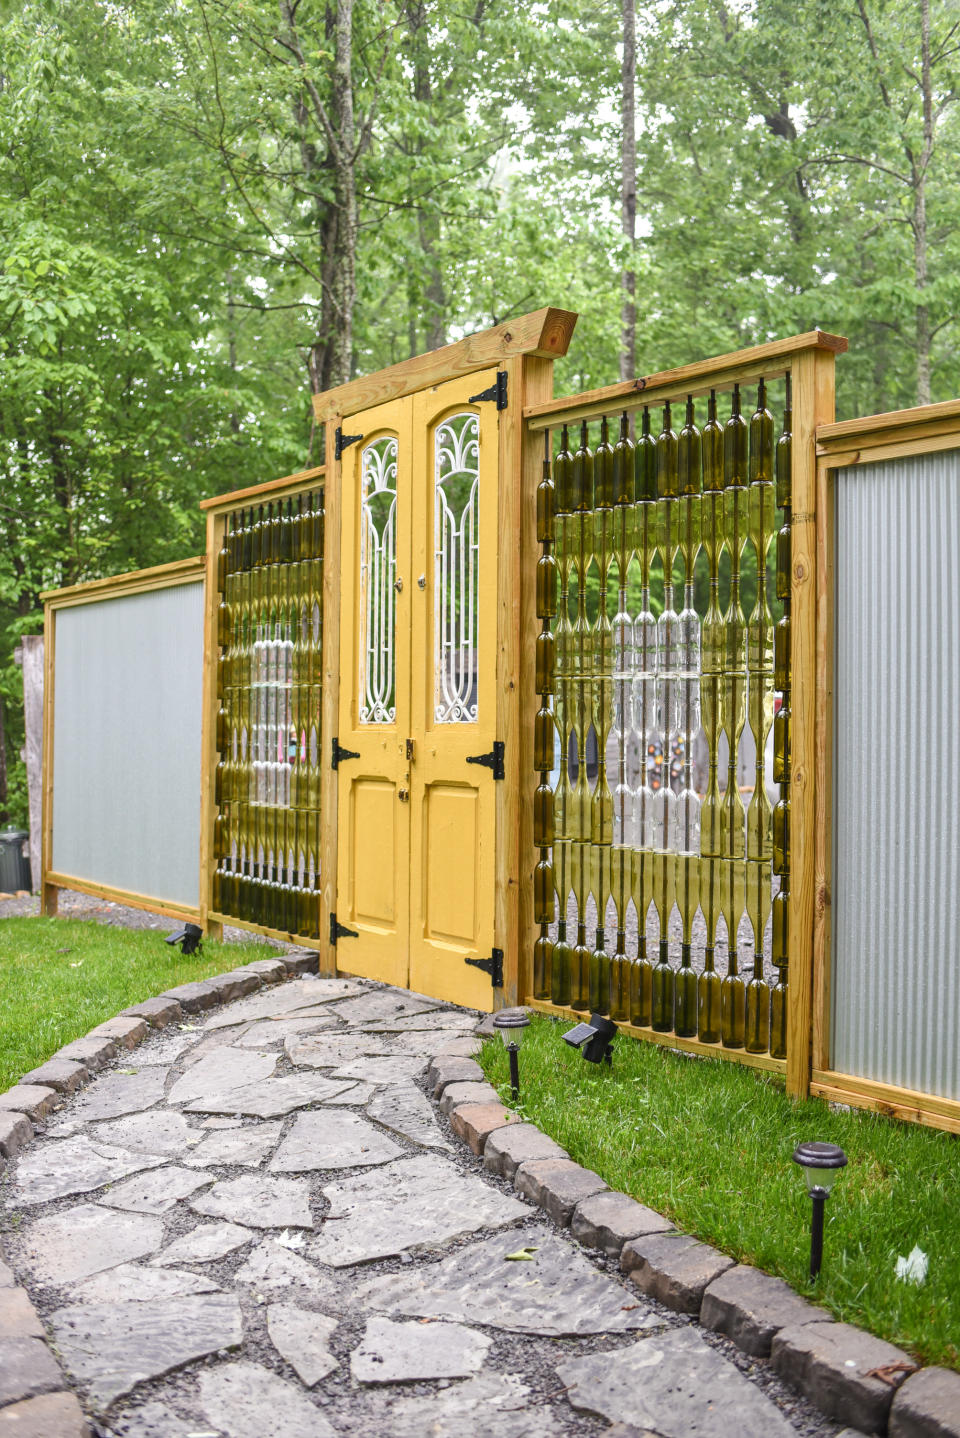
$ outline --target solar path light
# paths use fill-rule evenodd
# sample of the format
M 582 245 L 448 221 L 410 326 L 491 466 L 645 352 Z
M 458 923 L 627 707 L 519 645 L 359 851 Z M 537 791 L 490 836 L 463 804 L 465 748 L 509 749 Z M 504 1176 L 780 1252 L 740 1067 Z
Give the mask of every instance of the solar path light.
M 529 1015 L 522 1009 L 505 1009 L 497 1013 L 493 1019 L 493 1026 L 498 1031 L 507 1050 L 510 1068 L 510 1080 L 513 1097 L 515 1101 L 519 1096 L 519 1070 L 518 1057 L 525 1030 L 530 1024 Z
M 825 1202 L 832 1188 L 840 1169 L 847 1165 L 847 1157 L 840 1147 L 827 1143 L 809 1141 L 799 1144 L 793 1155 L 793 1161 L 803 1168 L 812 1204 L 810 1264 L 810 1277 L 812 1281 L 818 1276 L 822 1261 Z
M 618 1026 L 611 1020 L 599 1014 L 592 1014 L 589 1023 L 580 1023 L 563 1035 L 563 1040 L 572 1047 L 581 1049 L 583 1058 L 590 1063 L 599 1064 L 605 1061 L 609 1065 L 612 1061 L 612 1041 L 618 1030 Z
M 166 937 L 165 943 L 174 946 L 179 945 L 182 953 L 186 956 L 196 953 L 201 946 L 203 932 L 200 926 L 187 922 L 181 929 Z

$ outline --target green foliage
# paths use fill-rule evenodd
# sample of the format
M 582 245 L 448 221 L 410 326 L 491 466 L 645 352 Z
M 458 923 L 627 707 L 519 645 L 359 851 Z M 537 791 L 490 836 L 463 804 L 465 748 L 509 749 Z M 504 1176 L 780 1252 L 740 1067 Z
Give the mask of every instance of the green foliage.
M 960 1244 L 952 1200 L 960 1170 L 955 1136 L 861 1112 L 833 1112 L 820 1099 L 797 1103 L 787 1098 L 779 1078 L 727 1062 L 679 1054 L 620 1035 L 615 1039 L 612 1068 L 591 1066 L 560 1040 L 565 1024 L 535 1015 L 520 1052 L 521 1113 L 561 1144 L 574 1159 L 618 1188 L 673 1220 L 677 1226 L 744 1262 L 780 1276 L 842 1320 L 862 1326 L 913 1353 L 919 1361 L 960 1368 Z M 850 1163 L 838 1180 L 827 1207 L 823 1270 L 815 1285 L 808 1277 L 810 1205 L 800 1172 L 790 1159 L 798 1142 L 812 1139 L 840 1144 Z M 511 1108 L 506 1052 L 499 1040 L 491 1040 L 479 1056 L 485 1073 Z M 895 1279 L 895 1264 L 917 1244 L 930 1258 L 929 1276 L 921 1287 Z

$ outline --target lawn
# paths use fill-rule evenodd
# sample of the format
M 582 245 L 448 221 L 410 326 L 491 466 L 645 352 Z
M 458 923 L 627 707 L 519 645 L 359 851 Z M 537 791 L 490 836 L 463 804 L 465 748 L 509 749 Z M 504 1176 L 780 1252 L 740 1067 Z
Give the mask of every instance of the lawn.
M 842 1318 L 902 1346 L 921 1361 L 960 1368 L 960 1148 L 952 1135 L 858 1111 L 834 1112 L 818 1099 L 796 1104 L 787 1098 L 780 1079 L 718 1060 L 687 1057 L 619 1035 L 615 1041 L 612 1068 L 590 1065 L 560 1039 L 568 1024 L 537 1015 L 526 1033 L 520 1055 L 521 1099 L 518 1110 L 561 1144 L 576 1161 L 600 1174 L 607 1183 L 665 1214 L 681 1228 L 738 1259 L 780 1276 Z M 839 1143 L 849 1158 L 828 1202 L 823 1269 L 816 1285 L 808 1277 L 810 1204 L 800 1169 L 790 1159 L 796 1144 L 807 1138 Z M 506 1052 L 498 1039 L 485 1043 L 479 1061 L 506 1103 L 510 1103 Z M 895 1278 L 896 1260 L 917 1245 L 930 1258 L 927 1279 L 919 1286 Z
M 0 1092 L 17 1082 L 20 1075 L 41 1063 L 64 1044 L 129 1006 L 186 981 L 208 977 L 264 955 L 251 944 L 227 944 L 205 941 L 200 954 L 185 958 L 178 949 L 165 943 L 163 931 L 120 929 L 85 920 L 36 917 L 0 920 Z

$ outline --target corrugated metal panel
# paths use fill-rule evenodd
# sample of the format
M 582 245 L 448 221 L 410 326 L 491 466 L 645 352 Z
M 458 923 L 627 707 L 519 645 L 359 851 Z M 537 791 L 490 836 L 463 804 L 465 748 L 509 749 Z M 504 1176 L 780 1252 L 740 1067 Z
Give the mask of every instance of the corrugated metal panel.
M 60 609 L 56 617 L 54 723 L 53 870 L 169 902 L 197 906 L 199 889 L 203 619 L 203 582 L 195 582 Z
M 957 616 L 957 585 L 960 580 L 960 449 L 840 469 L 835 476 L 834 868 L 832 899 L 832 1069 L 944 1097 L 960 1098 L 960 627 Z

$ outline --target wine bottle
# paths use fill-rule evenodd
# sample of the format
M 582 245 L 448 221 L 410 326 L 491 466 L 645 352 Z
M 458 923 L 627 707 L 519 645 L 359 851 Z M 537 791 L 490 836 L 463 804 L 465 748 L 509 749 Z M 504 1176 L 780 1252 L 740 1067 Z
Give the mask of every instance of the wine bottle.
M 614 450 L 609 440 L 609 422 L 607 416 L 601 418 L 601 438 L 594 455 L 594 507 L 598 509 L 608 509 L 614 504 Z
M 547 932 L 542 930 L 534 944 L 533 963 L 533 997 L 538 1000 L 545 1001 L 551 1000 L 552 990 L 552 970 L 554 959 L 554 945 Z
M 646 936 L 643 930 L 644 917 L 640 917 L 641 930 L 638 941 L 638 953 L 630 968 L 630 1024 L 636 1027 L 650 1027 L 652 1015 L 652 978 L 654 966 L 647 956 Z
M 637 497 L 635 445 L 629 436 L 629 424 L 627 412 L 621 414 L 619 436 L 613 452 L 613 501 L 616 506 L 632 505 Z
M 567 941 L 567 922 L 562 916 L 558 921 L 557 938 L 554 948 L 551 972 L 551 1001 L 555 1006 L 566 1007 L 571 1006 L 572 990 L 572 951 Z
M 675 974 L 669 962 L 669 949 L 668 940 L 661 936 L 659 943 L 659 959 L 651 975 L 652 1003 L 651 1001 L 652 1027 L 657 1032 L 668 1032 L 674 1029 Z
M 605 937 L 603 927 L 596 930 L 596 945 L 589 962 L 588 1006 L 590 1013 L 608 1014 L 610 1007 L 610 958 L 605 951 Z
M 569 433 L 567 424 L 562 427 L 560 447 L 554 460 L 555 505 L 557 514 L 569 514 L 575 509 L 573 483 L 573 456 L 569 448 Z
M 675 1007 L 674 1030 L 679 1037 L 696 1037 L 698 1030 L 698 977 L 692 966 L 692 946 L 689 941 L 681 944 L 681 964 L 675 975 Z
M 582 919 L 582 907 L 578 915 L 577 936 L 577 943 L 572 955 L 572 977 L 570 1007 L 579 1012 L 589 1011 L 590 986 L 589 980 L 592 952 L 586 941 L 586 926 Z
M 713 944 L 708 944 L 705 949 L 704 958 L 704 969 L 698 980 L 698 1036 L 703 1043 L 719 1043 L 721 1039 L 721 980 L 715 969 L 715 950 Z

